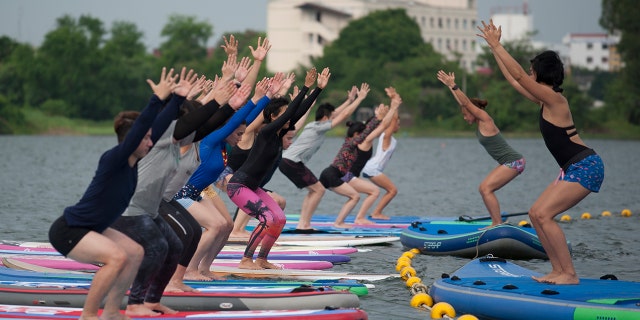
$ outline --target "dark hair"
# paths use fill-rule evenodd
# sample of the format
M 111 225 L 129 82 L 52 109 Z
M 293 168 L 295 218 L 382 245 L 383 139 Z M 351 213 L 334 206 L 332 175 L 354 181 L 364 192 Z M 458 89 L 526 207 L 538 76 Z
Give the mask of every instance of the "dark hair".
M 289 100 L 285 98 L 273 98 L 267 105 L 264 109 L 263 112 L 264 119 L 264 123 L 269 123 L 272 121 L 271 116 L 277 114 L 281 108 L 281 107 L 285 106 L 289 104 Z
M 332 104 L 328 103 L 322 103 L 317 109 L 315 115 L 315 120 L 318 121 L 320 120 L 324 117 L 331 117 L 331 114 L 334 112 L 335 108 Z
M 485 109 L 488 104 L 488 101 L 483 99 L 475 98 L 470 98 L 469 100 L 477 107 L 483 110 Z
M 366 127 L 364 123 L 359 121 L 347 121 L 346 125 L 349 127 L 347 131 L 347 137 L 353 137 L 356 133 L 360 133 L 364 131 L 365 127 Z
M 121 143 L 125 138 L 127 134 L 133 125 L 133 124 L 138 117 L 141 112 L 135 111 L 123 111 L 118 113 L 114 119 L 114 130 L 117 135 L 118 143 Z
M 557 53 L 554 51 L 548 50 L 539 54 L 530 60 L 532 69 L 535 73 L 537 82 L 547 84 L 552 86 L 555 92 L 561 92 L 564 90 L 560 86 L 562 85 L 564 78 L 564 69 L 563 64 Z

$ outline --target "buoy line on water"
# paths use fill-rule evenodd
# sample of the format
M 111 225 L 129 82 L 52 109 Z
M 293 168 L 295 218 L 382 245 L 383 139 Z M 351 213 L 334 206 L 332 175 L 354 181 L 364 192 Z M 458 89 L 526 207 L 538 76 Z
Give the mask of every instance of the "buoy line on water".
M 400 277 L 404 280 L 406 285 L 410 290 L 413 296 L 410 302 L 411 307 L 422 308 L 428 310 L 432 319 L 446 319 L 469 320 L 478 320 L 478 318 L 470 314 L 466 314 L 456 318 L 456 312 L 452 305 L 445 302 L 439 302 L 434 304 L 433 299 L 428 293 L 428 286 L 424 284 L 420 278 L 416 276 L 416 271 L 411 265 L 411 261 L 420 251 L 416 248 L 415 248 L 405 252 L 397 259 L 396 270 L 400 272 Z

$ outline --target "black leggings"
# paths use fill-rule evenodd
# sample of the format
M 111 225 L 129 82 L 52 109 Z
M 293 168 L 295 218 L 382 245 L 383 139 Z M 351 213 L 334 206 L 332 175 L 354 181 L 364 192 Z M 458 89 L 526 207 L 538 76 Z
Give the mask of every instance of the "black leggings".
M 202 234 L 202 229 L 200 225 L 186 209 L 175 200 L 173 199 L 168 202 L 164 200 L 161 203 L 159 211 L 160 216 L 170 225 L 182 242 L 183 246 L 183 251 L 179 263 L 182 266 L 187 267 L 196 250 Z
M 124 233 L 138 243 L 144 248 L 144 257 L 130 291 L 128 304 L 159 303 L 163 293 L 175 271 L 183 250 L 182 243 L 171 227 L 159 216 L 154 219 L 147 215 L 139 216 L 122 216 L 114 223 L 112 227 Z

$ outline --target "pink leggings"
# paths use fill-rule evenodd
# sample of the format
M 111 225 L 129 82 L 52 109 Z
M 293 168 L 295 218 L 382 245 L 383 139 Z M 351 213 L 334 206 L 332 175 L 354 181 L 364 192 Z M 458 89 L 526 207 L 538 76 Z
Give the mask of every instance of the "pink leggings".
M 258 258 L 266 259 L 273 245 L 280 235 L 286 222 L 286 218 L 284 213 L 277 203 L 261 188 L 253 190 L 242 184 L 236 183 L 228 183 L 227 188 L 227 193 L 231 200 L 242 210 L 251 216 L 259 220 L 259 223 L 251 234 L 247 247 L 244 253 L 244 257 L 252 259 L 258 245 L 262 246 L 258 254 Z

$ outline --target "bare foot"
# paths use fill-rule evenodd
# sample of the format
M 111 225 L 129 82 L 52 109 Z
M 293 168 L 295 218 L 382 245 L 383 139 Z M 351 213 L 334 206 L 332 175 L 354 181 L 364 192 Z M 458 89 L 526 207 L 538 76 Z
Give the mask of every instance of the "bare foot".
M 262 270 L 265 269 L 261 267 L 253 262 L 253 260 L 249 258 L 243 257 L 241 261 L 238 266 L 238 268 L 242 269 L 257 270 Z
M 255 261 L 255 264 L 265 269 L 284 269 L 280 266 L 276 265 L 269 262 L 265 259 L 261 258 L 257 258 Z
M 145 306 L 152 310 L 160 312 L 162 314 L 176 314 L 179 312 L 166 306 L 158 302 L 159 303 L 146 303 L 145 301 Z
M 550 280 L 560 275 L 561 273 L 558 271 L 553 271 L 548 274 L 541 277 L 532 276 L 533 279 L 538 282 L 545 283 L 551 283 Z
M 198 281 L 210 281 L 214 279 L 212 277 L 208 277 L 204 275 L 197 271 L 186 271 L 184 277 L 185 280 Z
M 156 312 L 146 306 L 147 305 L 141 304 L 134 304 L 130 305 L 127 305 L 125 312 L 126 315 L 135 317 L 138 316 L 158 316 L 162 314 L 160 312 Z
M 199 272 L 204 276 L 209 278 L 212 280 L 218 280 L 216 281 L 226 280 L 226 277 L 216 274 L 213 272 L 209 270 L 203 270 Z
M 247 231 L 240 231 L 238 232 L 234 231 L 230 234 L 229 238 L 238 239 L 247 239 L 250 237 L 251 233 Z
M 200 291 L 192 287 L 187 285 L 180 281 L 170 281 L 170 282 L 166 287 L 164 291 L 165 292 L 192 292 L 196 293 Z
M 372 221 L 365 218 L 356 218 L 354 222 L 354 224 L 359 225 L 363 225 L 376 224 L 376 223 Z
M 352 227 L 352 226 L 343 222 L 341 223 L 334 223 L 333 227 L 334 226 L 336 228 L 341 228 L 348 229 Z
M 371 217 L 373 219 L 386 220 L 390 220 L 390 217 L 386 215 L 383 214 L 375 215 L 372 214 Z
M 131 318 L 118 311 L 119 312 L 104 312 L 98 317 L 97 315 L 93 316 L 89 316 L 83 315 L 78 319 L 81 320 L 131 320 Z

